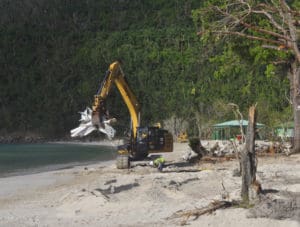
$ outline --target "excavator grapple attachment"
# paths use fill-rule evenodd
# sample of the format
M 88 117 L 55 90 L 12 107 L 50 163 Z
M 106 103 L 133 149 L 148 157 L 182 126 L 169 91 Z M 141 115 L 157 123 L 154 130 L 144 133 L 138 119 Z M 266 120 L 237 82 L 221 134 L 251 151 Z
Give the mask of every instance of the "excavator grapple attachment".
M 71 137 L 82 137 L 87 135 L 96 130 L 97 130 L 107 135 L 108 138 L 111 139 L 115 136 L 115 129 L 109 124 L 114 123 L 115 119 L 104 120 L 101 122 L 96 120 L 98 119 L 96 118 L 95 117 L 96 123 L 95 125 L 93 122 L 92 114 L 93 112 L 88 106 L 85 111 L 81 112 L 79 112 L 81 115 L 80 123 L 79 127 L 76 128 L 71 130 Z

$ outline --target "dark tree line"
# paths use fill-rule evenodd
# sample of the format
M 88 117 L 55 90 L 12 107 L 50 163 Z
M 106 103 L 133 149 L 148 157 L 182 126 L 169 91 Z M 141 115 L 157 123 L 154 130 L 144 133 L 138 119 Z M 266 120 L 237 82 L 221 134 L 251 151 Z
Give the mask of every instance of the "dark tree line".
M 201 2 L 196 0 L 178 1 L 154 0 L 155 1 L 127 0 L 100 1 L 92 0 L 85 1 L 77 0 L 17 0 L 13 1 L 3 0 L 0 4 L 0 103 L 1 135 L 13 132 L 25 133 L 32 132 L 50 137 L 67 136 L 71 128 L 76 127 L 79 119 L 78 112 L 91 105 L 93 97 L 108 66 L 113 61 L 120 58 L 123 62 L 123 69 L 132 88 L 142 105 L 142 123 L 149 124 L 174 117 L 188 122 L 190 134 L 202 134 L 210 124 L 220 120 L 226 120 L 233 117 L 231 111 L 221 107 L 230 102 L 238 104 L 245 112 L 252 103 L 257 102 L 260 115 L 258 121 L 271 125 L 279 121 L 289 120 L 290 114 L 290 106 L 286 98 L 289 91 L 289 85 L 285 66 L 274 68 L 264 59 L 270 58 L 273 52 L 262 52 L 260 59 L 256 54 L 261 49 L 253 47 L 249 42 L 237 42 L 233 39 L 206 42 L 205 37 L 197 37 L 198 25 L 196 17 L 192 15 L 193 10 L 204 7 Z M 129 124 L 129 115 L 117 91 L 113 90 L 109 100 L 110 111 L 119 121 L 118 132 L 122 133 Z

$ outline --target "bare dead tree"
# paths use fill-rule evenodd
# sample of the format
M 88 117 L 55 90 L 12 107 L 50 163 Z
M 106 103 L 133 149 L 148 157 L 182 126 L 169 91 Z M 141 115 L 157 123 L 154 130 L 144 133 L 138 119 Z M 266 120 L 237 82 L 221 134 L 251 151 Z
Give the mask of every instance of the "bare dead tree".
M 239 120 L 239 124 L 241 136 L 242 136 L 241 141 L 243 143 L 245 143 L 245 138 L 243 126 L 243 120 L 244 118 L 242 113 L 240 112 L 239 107 L 237 104 L 233 103 L 230 103 L 227 105 L 231 106 L 235 116 L 235 118 Z M 240 152 L 237 147 L 237 146 L 233 140 L 232 142 L 231 142 L 235 151 L 236 157 L 239 163 L 239 175 L 243 174 L 242 173 L 242 169 L 241 156 Z
M 257 161 L 255 155 L 255 141 L 256 119 L 256 106 L 251 106 L 249 109 L 248 125 L 247 129 L 246 142 L 245 148 L 242 150 L 241 155 L 242 178 L 242 183 L 241 196 L 244 201 L 247 202 L 249 201 L 249 192 L 250 186 L 254 184 L 256 181 L 256 177 Z
M 230 103 L 227 105 L 231 106 L 235 116 L 239 121 L 240 132 L 242 136 L 242 143 L 246 142 L 245 141 L 245 137 L 243 127 L 243 118 L 244 118 L 242 114 L 239 109 L 239 106 L 237 104 L 233 103 Z

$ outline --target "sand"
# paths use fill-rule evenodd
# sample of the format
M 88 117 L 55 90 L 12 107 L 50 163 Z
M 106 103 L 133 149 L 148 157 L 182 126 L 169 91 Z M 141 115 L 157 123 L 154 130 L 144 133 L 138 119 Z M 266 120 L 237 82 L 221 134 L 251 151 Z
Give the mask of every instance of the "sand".
M 145 166 L 148 162 L 135 163 L 134 167 L 128 170 L 116 170 L 114 161 L 106 162 L 85 166 L 79 166 L 69 169 L 19 176 L 0 178 L 0 226 L 118 226 L 179 226 L 183 218 L 169 218 L 176 212 L 180 210 L 190 210 L 203 207 L 215 200 L 222 200 L 225 196 L 227 200 L 239 199 L 241 178 L 233 176 L 233 171 L 238 165 L 236 160 L 213 163 L 201 163 L 197 165 L 188 165 L 182 161 L 182 157 L 188 149 L 187 143 L 175 143 L 175 148 L 173 153 L 163 155 L 167 161 L 168 166 L 161 172 L 150 166 Z M 262 202 L 256 207 L 249 209 L 239 207 L 229 208 L 201 216 L 194 221 L 192 217 L 186 221 L 189 226 L 278 226 L 287 227 L 300 226 L 299 214 L 300 176 L 300 154 L 291 156 L 275 156 L 259 158 L 258 171 L 257 175 L 265 192 Z M 296 202 L 293 209 L 287 211 L 282 217 L 278 217 L 276 210 L 276 202 L 288 197 L 293 198 Z M 264 203 L 269 205 L 264 209 Z M 270 213 L 263 213 L 269 209 Z

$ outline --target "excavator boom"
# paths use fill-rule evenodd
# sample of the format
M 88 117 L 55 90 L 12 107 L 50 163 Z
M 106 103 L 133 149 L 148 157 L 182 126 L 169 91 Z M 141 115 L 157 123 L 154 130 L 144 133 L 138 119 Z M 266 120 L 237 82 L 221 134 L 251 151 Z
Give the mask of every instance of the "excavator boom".
M 92 124 L 98 127 L 101 127 L 104 121 L 109 119 L 108 112 L 105 106 L 105 101 L 111 90 L 113 84 L 115 84 L 119 91 L 129 111 L 131 117 L 132 125 L 132 129 L 133 137 L 136 138 L 137 127 L 139 127 L 140 121 L 140 105 L 137 100 L 137 99 L 129 87 L 119 62 L 115 62 L 110 65 L 108 70 L 102 83 L 97 93 L 94 97 L 94 103 L 92 107 Z

